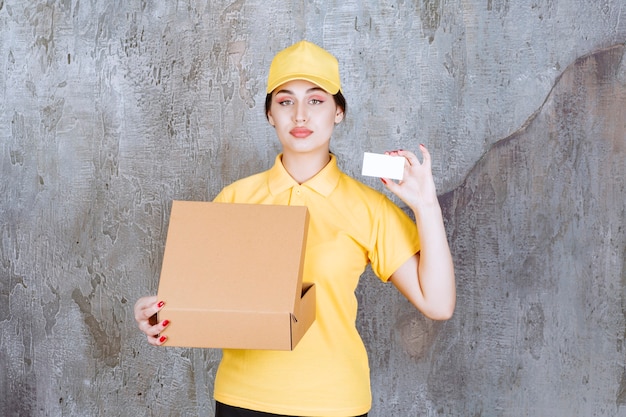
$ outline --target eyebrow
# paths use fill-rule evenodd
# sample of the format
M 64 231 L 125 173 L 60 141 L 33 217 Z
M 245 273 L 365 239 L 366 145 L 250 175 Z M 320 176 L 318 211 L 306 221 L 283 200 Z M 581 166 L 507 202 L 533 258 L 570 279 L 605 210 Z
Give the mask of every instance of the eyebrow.
M 317 91 L 321 91 L 326 93 L 327 92 L 320 87 L 312 87 L 306 91 L 307 94 L 313 92 Z M 289 94 L 293 95 L 294 93 L 293 91 L 285 89 L 281 89 L 275 93 L 275 95 L 283 93 L 285 94 Z

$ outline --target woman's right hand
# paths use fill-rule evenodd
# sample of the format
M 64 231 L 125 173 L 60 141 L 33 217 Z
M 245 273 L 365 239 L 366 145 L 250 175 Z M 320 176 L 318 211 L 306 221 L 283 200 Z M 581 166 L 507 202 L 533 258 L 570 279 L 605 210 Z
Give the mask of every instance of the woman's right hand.
M 167 336 L 160 336 L 160 334 L 169 324 L 169 320 L 162 320 L 160 323 L 156 321 L 156 313 L 161 310 L 164 305 L 164 301 L 158 301 L 156 296 L 147 296 L 137 300 L 134 307 L 134 315 L 139 328 L 147 337 L 148 343 L 155 346 L 161 345 L 167 340 Z

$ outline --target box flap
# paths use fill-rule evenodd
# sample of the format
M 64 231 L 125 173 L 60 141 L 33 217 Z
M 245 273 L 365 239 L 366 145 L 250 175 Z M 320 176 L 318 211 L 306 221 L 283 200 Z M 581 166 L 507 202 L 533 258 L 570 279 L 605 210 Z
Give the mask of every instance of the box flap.
M 302 293 L 302 269 L 308 223 L 308 212 L 305 206 L 286 206 L 182 201 L 173 201 L 159 285 L 159 299 L 164 299 L 168 306 L 190 310 L 210 309 L 219 311 L 258 312 L 293 312 Z
M 167 311 L 167 317 L 174 323 L 162 333 L 168 337 L 166 346 L 212 348 L 251 349 L 291 350 L 293 343 L 290 331 L 290 314 L 286 313 L 266 312 L 259 313 L 239 312 L 225 312 L 208 310 L 184 311 L 171 309 Z M 173 325 L 185 323 L 184 327 Z
M 295 348 L 296 344 L 301 340 L 304 335 L 316 318 L 316 288 L 314 284 L 309 283 L 305 283 L 302 290 L 303 292 L 302 297 L 298 306 L 295 314 L 292 319 L 291 349 Z
M 316 297 L 314 284 L 304 284 L 302 297 L 295 314 L 283 312 L 245 312 L 208 310 L 192 310 L 176 308 L 170 308 L 168 304 L 163 308 L 162 313 L 173 322 L 162 334 L 168 337 L 166 346 L 211 348 L 251 349 L 293 350 L 315 320 L 316 312 L 315 305 Z

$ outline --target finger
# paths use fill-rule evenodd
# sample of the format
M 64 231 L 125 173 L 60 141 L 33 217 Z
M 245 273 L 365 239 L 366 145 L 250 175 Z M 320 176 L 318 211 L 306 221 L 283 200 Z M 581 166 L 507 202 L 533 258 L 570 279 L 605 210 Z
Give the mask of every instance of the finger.
M 156 325 L 150 325 L 148 321 L 143 321 L 138 326 L 141 331 L 145 334 L 150 337 L 154 337 L 158 335 L 161 331 L 162 330 L 162 326 L 158 324 Z
M 163 301 L 157 301 L 157 296 L 153 296 L 149 297 L 145 297 L 137 301 L 134 312 L 135 314 L 135 318 L 138 323 L 142 321 L 147 320 L 161 310 L 165 304 Z
M 148 342 L 153 345 L 161 345 L 167 340 L 167 336 L 161 335 L 161 332 L 170 324 L 169 320 L 164 320 L 159 323 L 151 326 L 146 326 L 144 322 L 140 327 L 140 328 L 144 334 L 146 334 Z
M 149 335 L 147 339 L 149 344 L 155 346 L 159 346 L 163 344 L 167 340 L 167 336 L 160 336 L 158 335 L 153 337 Z
M 159 339 L 155 337 L 149 336 L 148 335 L 147 340 L 150 345 L 157 346 L 159 345 Z
M 387 155 L 394 156 L 398 156 L 398 153 L 402 151 L 398 149 L 398 150 L 385 151 L 384 153 Z
M 430 153 L 424 144 L 420 144 L 420 151 L 421 151 L 424 163 L 430 166 L 431 161 L 431 157 Z
M 398 150 L 397 152 L 397 156 L 401 156 L 405 158 L 407 161 L 409 166 L 418 165 L 419 165 L 419 160 L 415 154 L 413 152 L 404 150 Z
M 136 318 L 142 315 L 142 311 L 146 308 L 152 305 L 157 302 L 157 297 L 155 296 L 148 296 L 146 297 L 142 297 L 137 300 L 134 306 L 134 314 Z
M 381 182 L 384 184 L 387 189 L 394 193 L 396 193 L 397 187 L 399 187 L 399 186 L 396 182 L 391 179 L 387 178 L 380 178 Z

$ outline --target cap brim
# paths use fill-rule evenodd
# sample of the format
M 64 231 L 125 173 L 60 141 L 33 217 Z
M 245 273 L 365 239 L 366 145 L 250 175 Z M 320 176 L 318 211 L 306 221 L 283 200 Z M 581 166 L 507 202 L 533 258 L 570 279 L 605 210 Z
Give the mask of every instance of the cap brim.
M 268 85 L 267 90 L 267 94 L 272 93 L 275 89 L 288 82 L 296 80 L 303 80 L 308 81 L 316 85 L 321 88 L 328 93 L 332 95 L 337 94 L 340 90 L 340 86 L 323 78 L 318 77 L 306 74 L 289 74 L 291 75 L 284 76 L 276 80 L 270 85 Z

